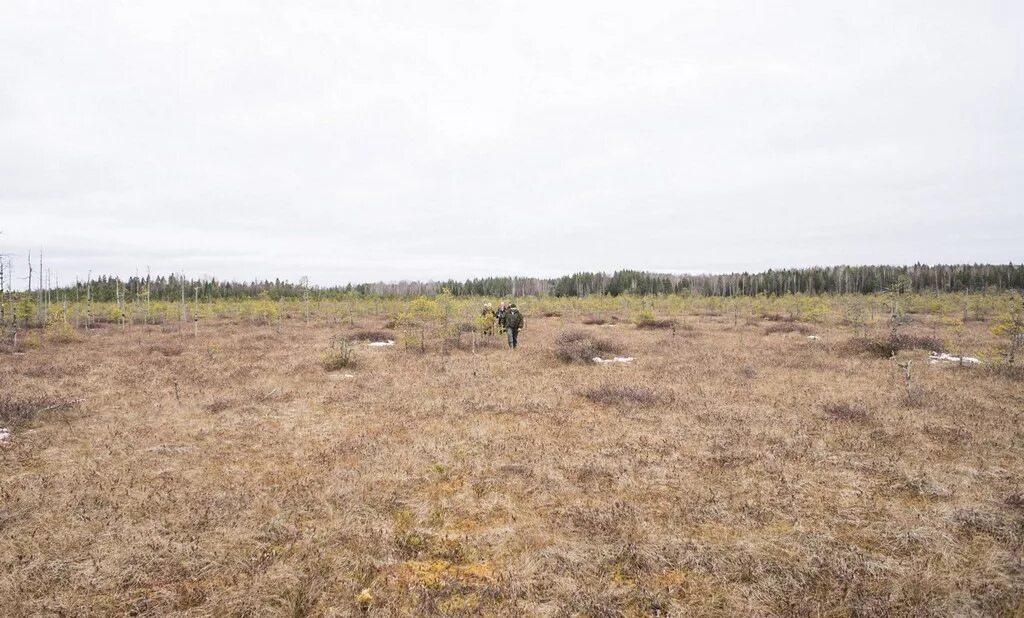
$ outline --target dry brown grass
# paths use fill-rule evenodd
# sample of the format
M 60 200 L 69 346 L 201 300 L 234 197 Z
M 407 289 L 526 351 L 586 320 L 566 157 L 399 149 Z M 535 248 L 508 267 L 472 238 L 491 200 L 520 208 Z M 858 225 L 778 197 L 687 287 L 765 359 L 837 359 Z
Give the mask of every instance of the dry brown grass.
M 833 327 L 816 343 L 797 337 L 764 337 L 761 323 L 735 325 L 731 316 L 691 318 L 698 337 L 677 337 L 625 323 L 585 329 L 584 335 L 622 343 L 637 360 L 630 365 L 565 364 L 558 359 L 562 319 L 533 317 L 517 351 L 486 347 L 440 354 L 361 346 L 353 378 L 323 369 L 319 356 L 337 332 L 331 325 L 284 320 L 281 325 L 206 324 L 197 339 L 158 328 L 95 329 L 78 342 L 0 356 L 0 390 L 9 401 L 86 399 L 88 406 L 26 418 L 0 446 L 0 596 L 5 616 L 66 615 L 231 616 L 645 616 L 649 615 L 782 616 L 1010 616 L 1024 608 L 1023 394 L 1018 381 L 990 373 L 927 365 L 925 351 L 900 350 L 900 357 L 913 360 L 920 405 L 906 407 L 902 373 L 890 359 L 840 353 L 853 331 Z M 995 345 L 986 323 L 969 323 L 964 338 L 967 353 Z
M 937 351 L 945 350 L 946 346 L 942 339 L 933 335 L 909 334 L 900 334 L 895 339 L 885 336 L 864 337 L 862 336 L 850 338 L 846 344 L 846 350 L 852 354 L 865 353 L 884 358 L 888 357 L 902 350 L 914 350 Z
M 659 318 L 645 315 L 637 319 L 637 328 L 644 329 L 672 329 L 676 327 L 676 320 L 669 318 Z
M 594 358 L 605 355 L 622 353 L 623 346 L 615 340 L 588 330 L 567 330 L 559 333 L 555 338 L 555 356 L 564 363 L 592 363 Z
M 355 341 L 374 342 L 381 342 L 398 339 L 396 335 L 393 331 L 377 329 L 358 329 L 351 335 L 351 339 Z
M 777 334 L 796 333 L 804 335 L 808 335 L 814 332 L 813 326 L 809 324 L 792 321 L 779 321 L 768 325 L 765 329 L 765 334 Z
M 602 384 L 602 385 L 589 388 L 582 392 L 585 398 L 595 403 L 613 406 L 642 407 L 651 407 L 668 399 L 666 395 L 652 388 L 630 384 L 620 385 Z
M 864 405 L 855 402 L 841 401 L 825 403 L 823 407 L 825 413 L 831 417 L 839 420 L 857 422 L 865 422 L 871 419 L 871 413 Z

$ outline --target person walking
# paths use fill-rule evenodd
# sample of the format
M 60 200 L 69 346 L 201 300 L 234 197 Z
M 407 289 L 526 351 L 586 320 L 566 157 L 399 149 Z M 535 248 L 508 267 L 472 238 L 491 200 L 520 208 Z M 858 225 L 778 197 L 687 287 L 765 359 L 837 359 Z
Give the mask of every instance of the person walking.
M 504 324 L 507 331 L 509 348 L 516 349 L 518 344 L 518 334 L 525 324 L 525 320 L 515 303 L 511 303 L 505 311 L 504 320 Z
M 499 330 L 499 332 L 504 333 L 506 327 L 505 322 L 507 311 L 507 306 L 503 301 L 499 306 L 498 310 L 494 313 L 497 323 Z

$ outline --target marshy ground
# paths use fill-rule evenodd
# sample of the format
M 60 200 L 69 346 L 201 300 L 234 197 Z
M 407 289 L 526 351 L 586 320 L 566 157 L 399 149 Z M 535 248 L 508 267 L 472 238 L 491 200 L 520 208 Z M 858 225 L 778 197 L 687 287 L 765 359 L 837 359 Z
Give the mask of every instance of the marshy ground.
M 4 615 L 229 615 L 756 616 L 1019 615 L 1024 611 L 1024 382 L 977 367 L 930 365 L 926 348 L 903 349 L 895 361 L 865 350 L 850 327 L 692 314 L 640 329 L 633 322 L 529 315 L 519 350 L 510 353 L 497 341 L 442 353 L 405 345 L 375 348 L 356 342 L 353 365 L 329 372 L 320 359 L 334 336 L 383 327 L 386 319 L 367 316 L 342 324 L 286 320 L 262 326 L 225 320 L 203 323 L 199 333 L 162 326 L 102 327 L 63 342 L 0 357 L 0 398 L 11 435 L 0 444 L 0 592 Z M 572 362 L 558 334 L 574 330 L 636 361 L 603 365 Z M 969 353 L 994 346 L 989 323 L 966 322 L 957 344 Z M 939 318 L 916 316 L 905 332 L 929 336 Z M 912 361 L 909 392 L 901 362 Z

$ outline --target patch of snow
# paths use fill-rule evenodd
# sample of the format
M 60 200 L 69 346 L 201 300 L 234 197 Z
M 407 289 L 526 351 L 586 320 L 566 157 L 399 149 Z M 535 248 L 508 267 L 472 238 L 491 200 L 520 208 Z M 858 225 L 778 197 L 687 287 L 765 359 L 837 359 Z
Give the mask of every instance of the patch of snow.
M 815 335 L 809 335 L 807 338 L 810 340 L 815 340 L 815 341 L 820 339 L 821 338 Z
M 335 374 L 333 373 L 329 375 L 330 379 L 335 379 L 333 380 L 342 379 L 354 379 L 356 375 L 350 374 Z
M 941 363 L 951 363 L 969 365 L 981 364 L 981 362 L 978 358 L 963 356 L 955 356 L 948 353 L 940 353 L 932 352 L 929 356 L 930 363 L 934 364 Z
M 632 357 L 618 357 L 618 356 L 611 359 L 603 359 L 599 357 L 595 357 L 592 359 L 594 363 L 600 364 L 617 363 L 631 363 L 636 359 Z
M 10 435 L 10 431 L 6 428 L 0 428 L 0 441 L 4 441 L 8 439 Z
M 383 347 L 392 346 L 395 344 L 394 340 L 389 340 L 385 341 L 377 341 L 366 344 L 371 347 Z

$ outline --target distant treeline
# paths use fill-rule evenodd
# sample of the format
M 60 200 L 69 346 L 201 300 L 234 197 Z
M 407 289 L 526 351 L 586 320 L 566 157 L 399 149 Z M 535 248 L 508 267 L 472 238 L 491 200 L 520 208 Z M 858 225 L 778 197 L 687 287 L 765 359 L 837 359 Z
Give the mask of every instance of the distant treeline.
M 610 274 L 583 272 L 552 279 L 517 277 L 493 277 L 456 281 L 376 283 L 327 287 L 308 287 L 283 280 L 243 282 L 223 281 L 215 279 L 182 279 L 175 276 L 131 277 L 126 280 L 104 277 L 49 291 L 69 300 L 85 300 L 88 294 L 95 302 L 111 302 L 120 297 L 129 301 L 149 296 L 152 300 L 180 300 L 184 288 L 186 298 L 212 299 L 252 298 L 263 295 L 272 299 L 309 297 L 323 299 L 351 296 L 401 296 L 434 295 L 446 287 L 456 296 L 505 297 L 535 295 L 552 295 L 556 296 L 684 294 L 711 296 L 750 296 L 757 295 L 875 293 L 898 287 L 909 292 L 956 292 L 989 290 L 1024 289 L 1024 265 L 927 265 L 918 264 L 911 266 L 837 266 L 712 275 L 673 275 L 624 270 Z

